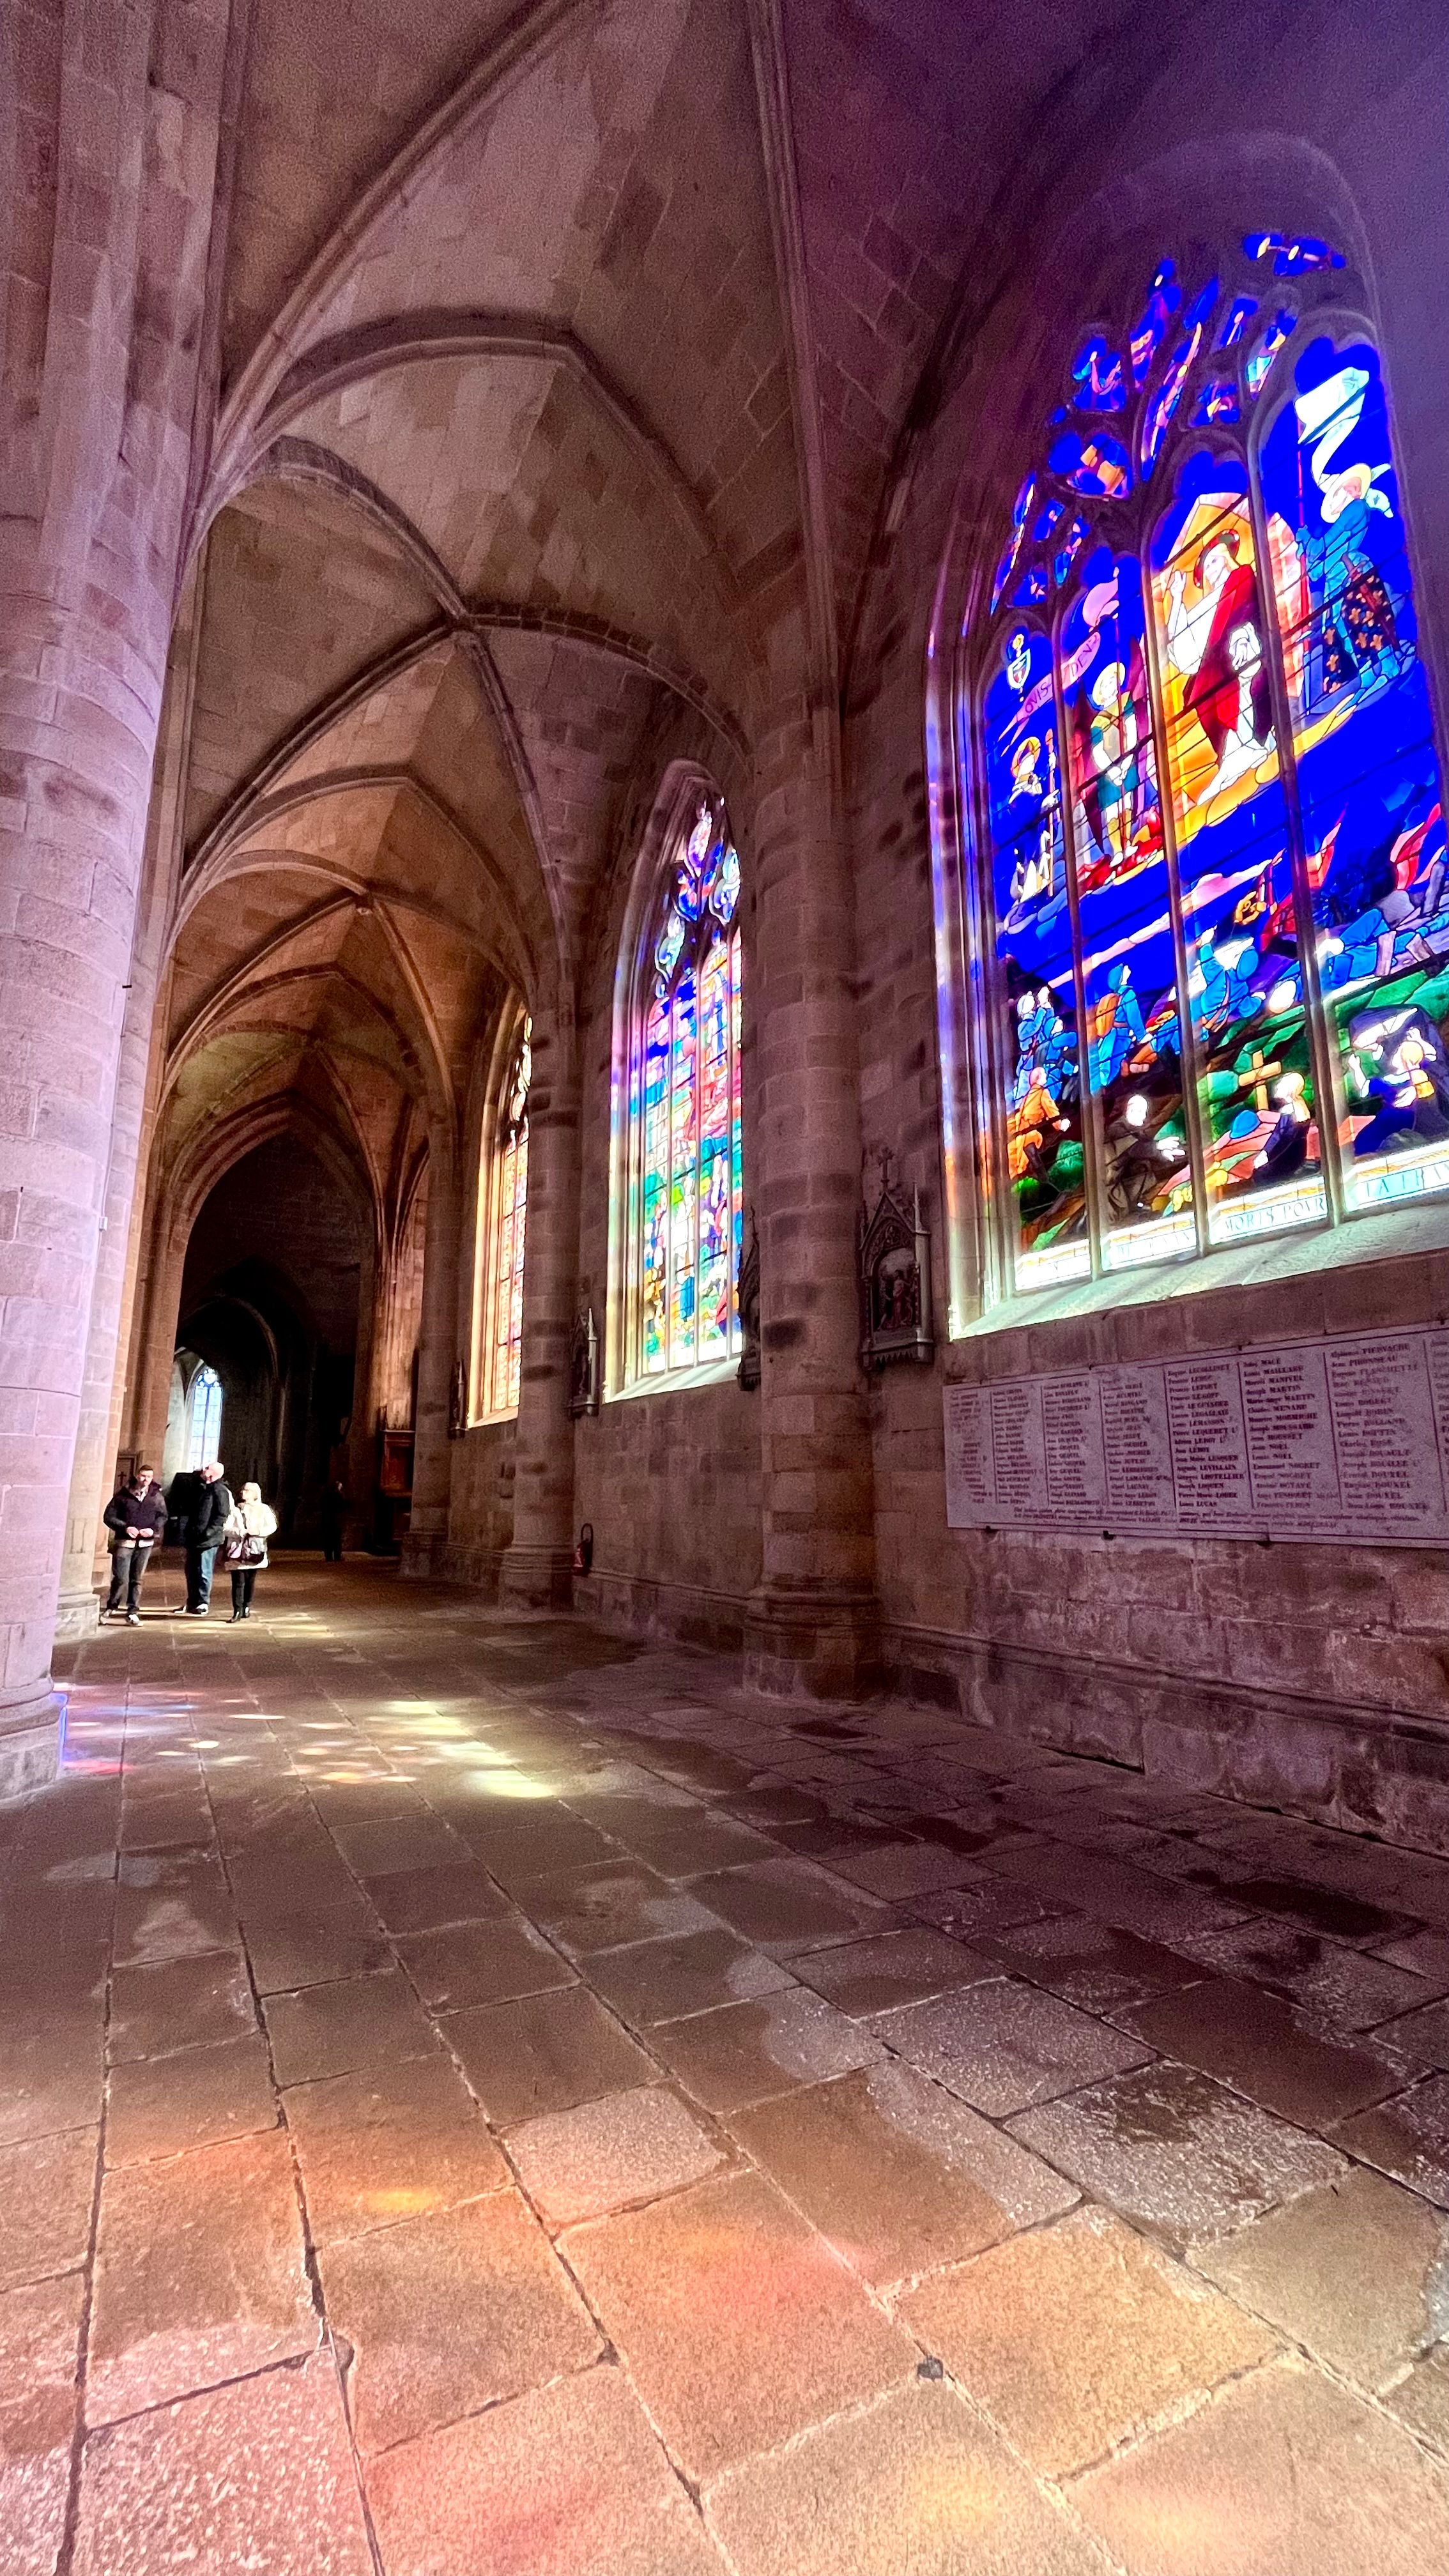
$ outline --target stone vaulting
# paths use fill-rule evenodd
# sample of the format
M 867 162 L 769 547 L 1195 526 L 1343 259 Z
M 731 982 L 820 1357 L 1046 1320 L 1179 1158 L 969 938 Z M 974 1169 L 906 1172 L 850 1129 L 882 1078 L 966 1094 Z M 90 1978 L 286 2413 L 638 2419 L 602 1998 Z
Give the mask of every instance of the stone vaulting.
M 256 2567 L 266 2576 L 694 2576 L 694 2570 L 1425 2576 L 1449 2557 L 1449 2042 L 1449 997 L 1442 761 L 1449 742 L 1449 35 L 1443 0 L 1296 0 L 1247 14 L 1170 0 L 0 0 L 0 2568 L 9 2576 Z M 1131 1517 L 1004 1463 L 983 1503 L 943 1422 L 1040 1419 L 1041 1389 L 1140 1385 L 1354 1336 L 1373 1491 L 1321 1426 L 1340 1519 L 1314 1534 L 1304 1449 L 1273 1506 Z M 217 1449 L 280 1519 L 247 1627 L 187 1626 L 178 1520 Z M 112 1494 L 148 1463 L 173 1512 L 128 1633 L 102 1626 Z M 1382 844 L 1357 850 L 1361 735 L 1414 692 L 1422 739 L 1384 779 Z M 1161 496 L 1137 567 L 1087 575 L 1071 512 Z M 1104 697 L 1067 701 L 1135 579 L 1147 603 Z M 983 639 L 1027 703 L 997 792 Z M 1065 961 L 1028 973 L 1008 944 L 1039 904 Z M 890 1177 L 889 1263 L 862 1284 L 862 1223 Z M 1144 1024 L 1130 970 L 1155 937 L 1173 985 Z M 649 1339 L 657 1251 L 689 1365 Z M 1344 794 L 1315 822 L 1313 759 L 1333 735 Z M 1183 1258 L 1121 1249 L 1150 1200 Z M 1158 911 L 1092 928 L 1155 867 Z M 1188 855 L 1243 813 L 1243 840 L 1196 879 Z

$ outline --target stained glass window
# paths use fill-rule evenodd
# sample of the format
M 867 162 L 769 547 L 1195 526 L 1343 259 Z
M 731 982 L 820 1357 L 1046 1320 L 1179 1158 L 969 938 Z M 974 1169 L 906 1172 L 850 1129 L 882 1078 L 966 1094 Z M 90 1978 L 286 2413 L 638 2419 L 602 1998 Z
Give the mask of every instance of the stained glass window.
M 741 1347 L 736 1296 L 742 1237 L 741 1001 L 740 868 L 724 809 L 717 800 L 702 799 L 672 850 L 660 895 L 649 920 L 638 980 L 629 1074 L 631 1260 L 625 1375 L 648 1379 L 727 1358 Z
M 1213 262 L 1176 257 L 1124 285 L 1119 320 L 1064 352 L 1064 401 L 1046 415 L 1039 455 L 1022 481 L 987 617 L 967 635 L 963 732 L 988 1035 L 982 1058 L 1001 1287 L 1008 1291 L 1191 1255 L 1449 1189 L 1449 873 L 1440 780 L 1380 363 L 1338 251 L 1315 238 L 1252 233 Z
M 528 1103 L 531 1075 L 531 1020 L 522 1017 L 498 1099 L 492 1135 L 492 1174 L 487 1307 L 482 1365 L 484 1379 L 483 1412 L 491 1417 L 516 1411 L 519 1401 L 528 1165 Z
M 194 1373 L 187 1399 L 187 1445 L 184 1466 L 190 1472 L 215 1462 L 218 1458 L 224 1396 L 219 1376 L 204 1362 Z

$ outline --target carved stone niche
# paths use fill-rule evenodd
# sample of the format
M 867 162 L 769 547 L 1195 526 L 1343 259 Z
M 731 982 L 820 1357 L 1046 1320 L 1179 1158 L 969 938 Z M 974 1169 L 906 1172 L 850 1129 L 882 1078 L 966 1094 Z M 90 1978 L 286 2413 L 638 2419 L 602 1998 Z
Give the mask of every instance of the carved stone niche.
M 572 1418 L 599 1415 L 601 1399 L 600 1348 L 595 1319 L 591 1308 L 581 1309 L 575 1320 L 571 1343 L 569 1411 Z
M 901 1360 L 928 1364 L 934 1359 L 929 1231 L 924 1222 L 918 1189 L 913 1192 L 910 1208 L 890 1184 L 890 1155 L 881 1153 L 881 1188 L 873 1210 L 862 1207 L 859 1238 L 859 1277 L 862 1328 L 861 1365 L 877 1370 Z
M 761 1289 L 760 1243 L 752 1210 L 750 1239 L 741 1262 L 737 1294 L 743 1346 L 737 1372 L 737 1383 L 746 1391 L 758 1390 L 761 1380 L 760 1303 Z

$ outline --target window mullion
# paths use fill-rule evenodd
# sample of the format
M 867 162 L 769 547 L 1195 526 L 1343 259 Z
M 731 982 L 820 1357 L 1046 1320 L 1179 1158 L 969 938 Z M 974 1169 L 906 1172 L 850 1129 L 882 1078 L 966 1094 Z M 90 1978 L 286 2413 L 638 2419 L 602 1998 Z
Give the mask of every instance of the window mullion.
M 1058 788 L 1062 803 L 1061 828 L 1071 934 L 1073 994 L 1078 1046 L 1078 1076 L 1084 1156 L 1084 1187 L 1091 1277 L 1102 1276 L 1103 1192 L 1104 1177 L 1098 1100 L 1091 1079 L 1092 1053 L 1088 1034 L 1085 992 L 1085 972 L 1076 859 L 1077 793 L 1072 745 L 1061 678 L 1060 637 L 1062 620 L 1060 612 L 1051 633 L 1053 692 L 1058 744 Z

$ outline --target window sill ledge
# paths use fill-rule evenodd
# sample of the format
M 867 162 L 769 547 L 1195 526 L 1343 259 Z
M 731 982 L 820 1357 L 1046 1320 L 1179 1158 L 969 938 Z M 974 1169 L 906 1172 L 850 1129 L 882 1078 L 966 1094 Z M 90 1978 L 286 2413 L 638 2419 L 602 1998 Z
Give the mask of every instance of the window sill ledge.
M 1220 1248 L 1208 1254 L 1006 1297 L 951 1333 L 952 1346 L 966 1345 L 988 1336 L 1077 1317 L 1171 1304 L 1226 1288 L 1262 1287 L 1384 1261 L 1410 1258 L 1449 1249 L 1449 1199 L 1440 1198 L 1381 1216 L 1357 1216 L 1333 1229 L 1320 1225 L 1289 1238 L 1280 1237 L 1249 1246 Z
M 705 1388 L 727 1382 L 737 1374 L 740 1354 L 734 1353 L 723 1359 L 690 1370 L 679 1370 L 633 1380 L 623 1387 L 605 1391 L 604 1403 L 611 1404 Z

